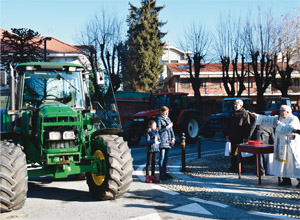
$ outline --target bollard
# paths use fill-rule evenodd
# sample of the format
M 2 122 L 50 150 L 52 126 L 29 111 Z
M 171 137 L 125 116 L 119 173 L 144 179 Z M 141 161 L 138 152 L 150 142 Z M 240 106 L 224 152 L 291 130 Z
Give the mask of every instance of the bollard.
M 182 166 L 181 171 L 184 172 L 186 172 L 185 153 L 185 144 L 186 146 L 185 140 L 186 138 L 184 133 L 182 133 L 181 140 L 181 150 Z
M 201 137 L 202 136 L 198 135 L 198 158 L 201 158 Z

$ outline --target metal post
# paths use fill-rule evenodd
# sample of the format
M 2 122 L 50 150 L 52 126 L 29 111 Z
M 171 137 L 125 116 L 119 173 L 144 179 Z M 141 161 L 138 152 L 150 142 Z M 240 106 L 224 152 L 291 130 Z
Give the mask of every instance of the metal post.
M 181 140 L 181 150 L 182 162 L 182 166 L 181 170 L 182 172 L 186 172 L 186 168 L 185 157 L 185 144 L 186 146 L 185 140 L 186 138 L 184 133 L 182 133 Z
M 10 109 L 14 111 L 15 109 L 15 103 L 16 105 L 15 98 L 15 73 L 14 69 L 11 64 L 10 67 L 10 72 L 11 76 L 10 87 Z M 11 115 L 11 129 L 13 129 L 13 124 L 15 120 L 15 115 L 13 115 L 15 114 Z
M 51 40 L 53 38 L 49 37 L 45 37 L 44 39 L 43 37 L 44 43 L 44 62 L 48 61 L 47 60 L 46 58 L 47 54 L 46 43 L 47 40 Z
M 201 137 L 202 136 L 198 135 L 198 158 L 201 158 Z
M 250 75 L 249 62 L 248 63 L 248 97 L 250 97 Z

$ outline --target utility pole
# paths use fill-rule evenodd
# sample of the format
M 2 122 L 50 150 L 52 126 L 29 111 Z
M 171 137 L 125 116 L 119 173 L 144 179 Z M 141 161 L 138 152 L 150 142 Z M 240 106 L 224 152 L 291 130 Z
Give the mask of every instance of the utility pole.
M 48 40 L 52 40 L 52 38 L 50 37 L 45 37 L 44 39 L 43 37 L 44 45 L 44 62 L 48 61 L 46 59 L 47 50 L 46 47 L 46 41 Z

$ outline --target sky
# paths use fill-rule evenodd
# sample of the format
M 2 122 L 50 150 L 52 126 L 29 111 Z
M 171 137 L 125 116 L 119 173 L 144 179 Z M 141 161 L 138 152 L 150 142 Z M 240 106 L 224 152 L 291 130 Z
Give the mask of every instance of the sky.
M 125 38 L 127 28 L 125 20 L 129 12 L 129 2 L 138 7 L 141 6 L 140 0 L 0 0 L 0 28 L 10 31 L 13 28 L 28 28 L 38 32 L 43 36 L 50 36 L 71 45 L 76 45 L 78 41 L 77 35 L 84 29 L 86 24 L 95 14 L 100 13 L 104 8 L 109 14 L 118 16 L 119 19 L 124 21 L 124 36 Z M 171 45 L 178 46 L 178 42 L 183 39 L 184 33 L 188 28 L 191 23 L 200 24 L 204 26 L 207 31 L 214 31 L 220 19 L 221 14 L 225 15 L 229 13 L 236 17 L 240 16 L 246 16 L 250 10 L 255 15 L 259 6 L 263 10 L 271 9 L 274 16 L 278 17 L 283 15 L 287 12 L 291 12 L 297 9 L 300 10 L 300 0 L 157 0 L 157 6 L 166 6 L 160 11 L 159 16 L 160 20 L 167 23 L 163 26 L 162 31 L 167 33 L 163 40 Z

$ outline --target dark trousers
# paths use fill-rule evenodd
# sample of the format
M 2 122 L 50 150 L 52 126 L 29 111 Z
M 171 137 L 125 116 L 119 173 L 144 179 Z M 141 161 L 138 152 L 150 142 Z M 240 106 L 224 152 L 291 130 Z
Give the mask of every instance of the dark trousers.
M 149 176 L 149 171 L 150 165 L 151 163 L 151 172 L 153 176 L 155 173 L 155 163 L 157 155 L 157 152 L 147 152 L 147 157 L 146 172 L 146 176 Z
M 237 145 L 243 142 L 243 139 L 241 138 L 230 138 L 231 146 L 231 151 L 230 155 L 231 161 L 231 168 L 233 169 L 237 169 L 238 167 L 238 159 L 237 154 L 238 156 L 238 150 Z
M 161 149 L 160 150 L 159 164 L 160 172 L 160 176 L 163 177 L 166 175 L 167 167 L 168 157 L 169 153 L 169 149 L 163 148 Z

